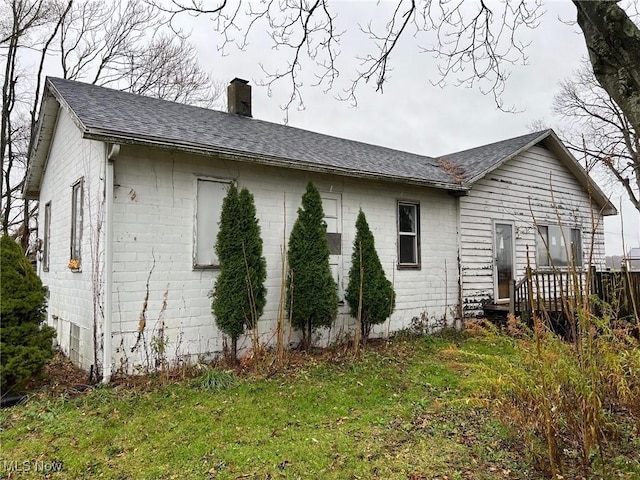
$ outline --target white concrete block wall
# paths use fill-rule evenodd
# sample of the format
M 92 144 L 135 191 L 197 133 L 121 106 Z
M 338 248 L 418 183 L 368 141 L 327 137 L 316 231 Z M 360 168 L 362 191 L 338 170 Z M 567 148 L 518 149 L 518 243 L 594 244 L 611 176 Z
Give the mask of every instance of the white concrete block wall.
M 512 222 L 514 226 L 516 253 L 516 279 L 523 278 L 527 263 L 527 247 L 529 251 L 529 261 L 535 269 L 536 259 L 536 235 L 533 216 L 539 225 L 558 225 L 559 221 L 566 229 L 581 228 L 584 263 L 588 261 L 591 242 L 591 206 L 588 194 L 569 170 L 547 149 L 535 146 L 506 163 L 477 182 L 465 197 L 460 197 L 461 241 L 461 255 L 463 290 L 463 309 L 466 316 L 482 314 L 482 302 L 494 299 L 493 221 L 498 220 Z M 594 242 L 593 262 L 600 267 L 604 260 L 604 235 L 602 222 L 597 226 Z M 594 205 L 594 213 L 597 218 L 598 207 Z M 550 182 L 553 188 L 553 199 L 551 193 Z M 554 208 L 554 199 L 559 208 Z
M 281 249 L 284 233 L 284 195 L 286 191 L 286 244 L 308 181 L 313 181 L 321 192 L 342 193 L 342 279 L 346 288 L 356 219 L 360 206 L 364 210 L 375 237 L 378 252 L 389 279 L 394 281 L 397 294 L 396 310 L 391 320 L 390 331 L 408 326 L 413 318 L 424 314 L 431 318 L 452 317 L 458 295 L 456 221 L 456 199 L 440 191 L 316 174 L 195 156 L 123 146 L 115 162 L 114 237 L 114 304 L 113 321 L 114 369 L 122 366 L 130 371 L 154 363 L 151 341 L 164 321 L 167 354 L 171 358 L 188 354 L 205 356 L 219 353 L 222 349 L 222 335 L 215 326 L 208 295 L 213 286 L 217 271 L 192 269 L 196 177 L 200 176 L 236 180 L 239 188 L 246 187 L 254 194 L 263 239 L 268 271 L 266 286 L 268 290 L 267 304 L 259 328 L 263 342 L 275 341 L 275 326 L 281 281 Z M 418 270 L 396 270 L 396 212 L 398 199 L 420 201 L 422 269 Z M 345 305 L 329 339 L 326 333 L 320 344 L 344 333 L 353 322 Z M 137 343 L 140 320 L 149 281 L 144 337 Z M 239 342 L 240 348 L 251 346 L 248 336 Z M 389 328 L 386 324 L 373 331 L 380 335 Z
M 102 175 L 104 154 L 104 144 L 97 142 L 82 140 L 79 130 L 65 111 L 61 109 L 49 155 L 49 160 L 41 185 L 38 235 L 42 239 L 44 232 L 44 205 L 51 201 L 50 248 L 49 271 L 44 271 L 40 262 L 38 269 L 43 282 L 49 289 L 48 323 L 56 328 L 58 345 L 68 354 L 71 324 L 76 324 L 81 328 L 80 365 L 88 370 L 94 362 L 93 337 L 94 318 L 92 273 L 96 256 L 102 262 L 102 251 L 96 251 L 96 245 L 102 245 L 103 241 L 97 242 L 100 205 L 103 197 Z M 80 272 L 73 272 L 67 267 L 70 257 L 72 202 L 72 186 L 80 178 L 84 179 L 82 245 L 81 249 L 82 267 Z M 99 328 L 102 319 L 98 318 Z

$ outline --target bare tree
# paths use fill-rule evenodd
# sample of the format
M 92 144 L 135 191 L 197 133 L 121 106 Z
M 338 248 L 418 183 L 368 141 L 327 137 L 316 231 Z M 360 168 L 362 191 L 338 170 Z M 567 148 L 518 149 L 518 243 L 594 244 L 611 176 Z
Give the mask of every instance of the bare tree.
M 136 0 L 104 2 L 93 0 L 76 1 L 66 0 L 3 0 L 0 10 L 0 54 L 5 62 L 2 96 L 2 124 L 0 140 L 0 152 L 3 167 L 0 188 L 2 200 L 1 219 L 3 232 L 19 237 L 25 251 L 29 243 L 29 221 L 37 210 L 35 203 L 30 205 L 21 198 L 30 140 L 36 124 L 42 88 L 47 71 L 55 67 L 55 73 L 65 78 L 74 79 L 180 102 L 208 106 L 217 103 L 223 90 L 198 64 L 196 50 L 184 35 L 175 35 L 169 28 L 163 13 Z
M 561 130 L 561 134 L 568 147 L 578 153 L 578 157 L 586 156 L 590 166 L 600 167 L 612 177 L 617 185 L 621 186 L 636 209 L 640 212 L 640 141 L 630 121 L 620 107 L 600 85 L 587 64 L 576 72 L 573 77 L 562 82 L 560 92 L 554 97 L 554 111 L 569 128 Z
M 393 54 L 412 36 L 423 38 L 420 34 L 431 33 L 435 40 L 420 47 L 421 51 L 433 54 L 441 60 L 438 83 L 442 84 L 455 75 L 457 83 L 469 86 L 478 83 L 483 92 L 492 94 L 499 108 L 510 109 L 503 105 L 500 97 L 508 76 L 505 64 L 526 60 L 525 45 L 517 39 L 520 29 L 535 28 L 541 15 L 540 0 L 532 2 L 493 2 L 486 0 L 481 2 L 396 0 L 390 13 L 386 13 L 386 2 L 381 2 L 385 17 L 369 8 L 367 15 L 358 25 L 359 33 L 367 39 L 370 50 L 359 55 L 357 71 L 340 97 L 353 103 L 357 103 L 356 91 L 362 83 L 374 83 L 376 91 L 382 91 L 390 75 Z M 273 48 L 288 53 L 285 67 L 270 72 L 263 67 L 266 78 L 263 84 L 270 87 L 279 81 L 286 81 L 290 86 L 290 96 L 284 107 L 286 112 L 293 104 L 303 105 L 300 71 L 302 66 L 312 69 L 316 78 L 315 86 L 330 90 L 340 73 L 337 61 L 340 51 L 340 41 L 344 33 L 338 18 L 340 3 L 326 0 L 271 0 L 257 4 L 248 0 L 237 2 L 204 2 L 200 0 L 148 0 L 148 2 L 167 14 L 173 23 L 180 14 L 208 15 L 222 38 L 220 48 L 223 52 L 232 45 L 245 49 L 252 31 L 268 31 Z
M 160 11 L 137 0 L 129 0 L 125 3 L 117 2 L 106 3 L 90 0 L 76 5 L 64 19 L 59 40 L 60 48 L 60 62 L 64 78 L 79 79 L 103 86 L 109 86 L 136 93 L 184 103 L 211 106 L 219 99 L 222 89 L 198 64 L 196 49 L 181 32 L 173 32 L 166 26 L 166 20 Z
M 5 2 L 0 11 L 3 20 L 0 24 L 0 45 L 5 64 L 2 94 L 2 115 L 0 135 L 0 157 L 2 161 L 2 180 L 0 184 L 2 234 L 12 233 L 19 238 L 24 250 L 28 247 L 29 219 L 34 210 L 21 197 L 31 132 L 35 124 L 35 107 L 28 111 L 31 105 L 29 89 L 34 87 L 27 82 L 29 76 L 20 66 L 19 59 L 21 50 L 38 51 L 37 72 L 35 78 L 29 79 L 39 91 L 44 61 L 52 42 L 60 28 L 60 20 L 70 10 L 71 2 L 63 3 L 41 1 L 16 0 L 9 2 Z M 33 99 L 34 105 L 38 100 L 37 94 Z
M 542 13 L 542 0 L 529 1 L 523 0 L 466 2 L 462 0 L 397 0 L 383 22 L 371 8 L 366 9 L 367 18 L 358 24 L 359 29 L 369 41 L 370 50 L 359 57 L 360 64 L 355 76 L 343 97 L 355 103 L 358 84 L 372 81 L 380 92 L 389 77 L 392 56 L 407 37 L 427 38 L 428 43 L 420 49 L 440 58 L 439 85 L 454 76 L 459 83 L 469 86 L 478 83 L 483 92 L 493 94 L 497 105 L 502 109 L 501 94 L 508 77 L 505 64 L 526 60 L 526 46 L 519 39 L 523 29 L 536 28 Z M 286 110 L 295 102 L 302 103 L 300 70 L 310 62 L 317 79 L 316 85 L 330 90 L 339 73 L 336 61 L 343 32 L 338 25 L 339 3 L 331 3 L 327 0 L 268 0 L 256 5 L 248 0 L 238 2 L 191 0 L 146 0 L 167 14 L 172 23 L 181 14 L 208 15 L 222 36 L 221 50 L 235 43 L 241 48 L 245 47 L 252 29 L 268 30 L 274 48 L 290 52 L 286 67 L 266 73 L 265 84 L 270 87 L 276 82 L 285 79 L 291 84 Z M 635 131 L 640 130 L 640 30 L 617 1 L 599 0 L 571 0 L 577 9 L 577 23 L 583 32 L 596 78 L 624 114 Z

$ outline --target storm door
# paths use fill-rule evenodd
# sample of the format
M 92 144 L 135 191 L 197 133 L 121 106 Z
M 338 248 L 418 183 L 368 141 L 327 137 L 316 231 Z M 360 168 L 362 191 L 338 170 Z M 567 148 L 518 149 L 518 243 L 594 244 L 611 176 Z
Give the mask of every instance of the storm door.
M 509 287 L 514 278 L 514 246 L 513 225 L 508 223 L 494 223 L 494 273 L 495 297 L 497 301 L 507 301 L 509 298 Z

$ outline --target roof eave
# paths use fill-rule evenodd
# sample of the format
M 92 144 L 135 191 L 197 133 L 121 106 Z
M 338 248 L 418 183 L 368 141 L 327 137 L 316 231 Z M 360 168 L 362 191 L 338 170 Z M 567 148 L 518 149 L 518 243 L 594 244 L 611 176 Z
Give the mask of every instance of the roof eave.
M 387 175 L 364 171 L 325 165 L 325 166 L 299 160 L 259 154 L 240 150 L 229 149 L 206 146 L 194 143 L 170 141 L 160 138 L 145 136 L 132 136 L 122 132 L 88 128 L 83 134 L 83 138 L 111 143 L 116 143 L 145 146 L 207 156 L 216 155 L 231 160 L 281 167 L 299 170 L 361 178 L 372 180 L 389 181 L 406 184 L 450 191 L 458 191 L 465 192 L 470 189 L 465 185 L 399 176 Z
M 47 161 L 55 128 L 59 113 L 59 104 L 56 98 L 51 93 L 45 84 L 43 95 L 40 106 L 40 111 L 38 121 L 36 125 L 34 137 L 31 144 L 28 157 L 27 168 L 22 193 L 24 198 L 28 200 L 38 200 L 40 192 L 40 185 Z

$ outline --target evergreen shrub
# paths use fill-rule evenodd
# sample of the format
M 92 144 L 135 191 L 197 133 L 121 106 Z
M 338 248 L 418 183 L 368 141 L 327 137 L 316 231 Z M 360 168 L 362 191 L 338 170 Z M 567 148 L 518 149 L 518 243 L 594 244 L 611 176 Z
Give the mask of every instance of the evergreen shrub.
M 363 340 L 368 338 L 372 325 L 383 323 L 391 314 L 395 307 L 395 293 L 391 282 L 386 277 L 375 247 L 375 241 L 366 219 L 366 217 L 361 208 L 356 223 L 356 236 L 354 240 L 351 267 L 349 274 L 349 282 L 345 294 L 346 300 L 350 308 L 352 316 L 357 318 L 360 302 L 361 274 L 362 267 L 362 292 L 361 327 Z
M 213 293 L 212 309 L 217 326 L 232 339 L 232 355 L 235 360 L 237 349 L 237 340 L 245 332 L 245 328 L 253 328 L 263 312 L 266 301 L 266 261 L 262 254 L 263 245 L 253 197 L 246 187 L 239 193 L 235 185 L 231 185 L 223 203 L 220 221 L 220 227 L 215 247 L 220 267 L 220 272 L 215 282 Z
M 326 226 L 320 193 L 313 183 L 309 182 L 302 198 L 302 206 L 298 210 L 298 216 L 291 233 L 288 244 L 288 253 L 289 271 L 287 282 L 286 307 L 293 327 L 303 333 L 302 344 L 306 349 L 311 346 L 313 332 L 322 327 L 330 327 L 337 314 L 338 304 L 337 285 L 331 273 L 329 262 L 330 251 L 326 234 Z
M 40 373 L 45 365 L 53 356 L 52 342 L 55 332 L 52 328 L 43 324 L 45 317 L 47 291 L 18 244 L 5 234 L 0 240 L 0 275 L 1 279 L 0 316 L 0 382 L 3 395 L 10 390 L 21 390 L 30 378 Z

